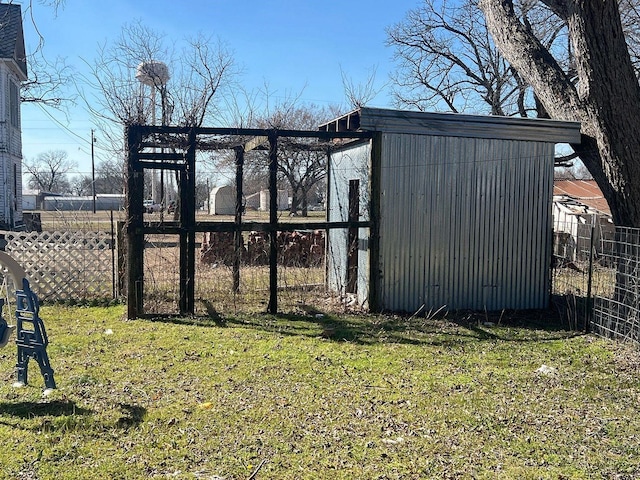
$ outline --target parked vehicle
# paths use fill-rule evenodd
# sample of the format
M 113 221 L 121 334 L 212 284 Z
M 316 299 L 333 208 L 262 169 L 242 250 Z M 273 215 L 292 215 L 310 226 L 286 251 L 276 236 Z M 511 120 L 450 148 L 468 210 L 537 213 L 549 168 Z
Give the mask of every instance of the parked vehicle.
M 153 213 L 162 211 L 163 208 L 161 204 L 155 203 L 151 200 L 144 200 L 143 204 L 145 212 L 148 213 Z

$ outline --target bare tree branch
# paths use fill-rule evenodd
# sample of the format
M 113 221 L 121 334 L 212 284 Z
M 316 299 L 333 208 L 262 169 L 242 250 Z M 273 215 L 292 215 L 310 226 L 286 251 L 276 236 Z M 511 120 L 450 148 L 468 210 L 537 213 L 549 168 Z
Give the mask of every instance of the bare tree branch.
M 48 151 L 40 154 L 32 161 L 25 160 L 23 163 L 25 170 L 29 173 L 28 186 L 31 188 L 47 192 L 66 193 L 70 193 L 71 189 L 71 185 L 67 174 L 77 167 L 77 163 L 69 159 L 66 151 L 56 150 L 58 151 Z
M 348 101 L 353 108 L 357 108 L 364 107 L 376 97 L 384 87 L 376 88 L 375 86 L 377 67 L 372 67 L 365 81 L 361 83 L 355 83 L 352 78 L 349 78 L 342 68 L 340 68 L 343 88 Z

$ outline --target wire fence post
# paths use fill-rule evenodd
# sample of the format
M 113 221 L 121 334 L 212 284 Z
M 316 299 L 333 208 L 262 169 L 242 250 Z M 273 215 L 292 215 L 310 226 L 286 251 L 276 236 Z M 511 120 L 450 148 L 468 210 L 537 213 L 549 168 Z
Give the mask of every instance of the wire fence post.
M 116 246 L 115 233 L 114 222 L 113 209 L 110 212 L 110 226 L 111 248 L 110 246 L 111 254 L 111 270 L 112 278 L 111 276 L 112 286 L 112 293 L 113 301 L 117 299 L 116 273 L 116 269 L 115 250 Z
M 592 288 L 593 274 L 594 241 L 595 233 L 595 224 L 596 216 L 593 214 L 592 219 L 590 232 L 589 251 L 589 256 L 587 286 L 586 308 L 584 325 L 583 329 L 585 333 L 589 333 L 590 326 L 593 310 Z

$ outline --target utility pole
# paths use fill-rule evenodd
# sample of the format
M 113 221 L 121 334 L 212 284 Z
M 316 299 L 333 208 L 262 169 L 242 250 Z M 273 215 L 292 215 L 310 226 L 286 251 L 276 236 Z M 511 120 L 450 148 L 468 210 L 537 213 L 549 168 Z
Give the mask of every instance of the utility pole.
M 91 129 L 91 152 L 92 174 L 92 185 L 93 207 L 93 213 L 96 214 L 96 198 L 95 177 L 95 171 L 94 148 L 95 138 L 94 133 L 94 129 Z

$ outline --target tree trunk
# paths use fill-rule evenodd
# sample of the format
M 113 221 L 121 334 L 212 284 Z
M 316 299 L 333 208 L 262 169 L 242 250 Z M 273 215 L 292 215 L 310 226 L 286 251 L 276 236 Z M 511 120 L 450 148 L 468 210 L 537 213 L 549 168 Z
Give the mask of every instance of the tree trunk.
M 290 210 L 290 214 L 294 216 L 298 214 L 297 213 L 299 201 L 297 190 L 293 190 L 291 200 Z
M 301 201 L 301 216 L 303 217 L 307 217 L 308 215 L 308 194 L 307 190 L 303 188 L 304 189 L 301 189 L 302 196 Z
M 572 50 L 575 56 L 578 79 L 576 88 L 549 52 L 517 17 L 511 0 L 480 0 L 479 4 L 485 15 L 488 28 L 497 46 L 510 63 L 531 86 L 552 118 L 581 122 L 583 137 L 581 145 L 571 145 L 579 155 L 601 189 L 609 204 L 616 225 L 640 227 L 640 89 L 631 62 L 624 36 L 617 2 L 598 0 L 541 0 L 567 22 Z

